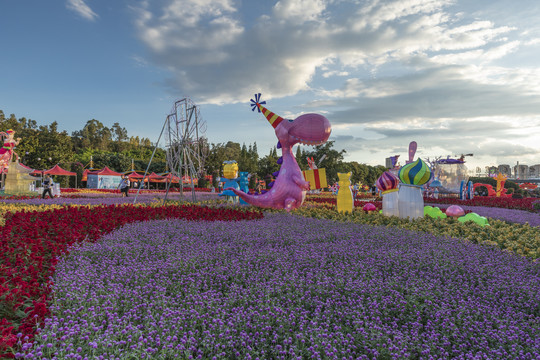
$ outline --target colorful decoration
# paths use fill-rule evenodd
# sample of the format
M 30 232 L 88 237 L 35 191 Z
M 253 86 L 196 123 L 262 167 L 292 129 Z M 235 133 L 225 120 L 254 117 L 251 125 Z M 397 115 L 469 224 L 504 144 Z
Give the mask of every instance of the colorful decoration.
M 240 190 L 238 182 L 238 163 L 234 160 L 229 161 L 223 161 L 223 177 L 221 177 L 221 181 L 224 182 L 223 188 L 225 189 L 219 196 L 226 196 L 227 201 L 233 203 L 238 203 L 238 197 L 233 190 Z
M 250 176 L 249 172 L 239 172 L 238 182 L 239 188 L 242 192 L 248 193 L 249 191 L 249 180 Z M 239 201 L 241 205 L 250 205 L 242 199 L 239 200 L 241 201 Z
M 467 168 L 463 156 L 462 158 L 454 159 L 449 157 L 445 158 L 437 158 L 433 161 L 428 160 L 435 176 L 435 178 L 442 184 L 438 187 L 439 193 L 452 194 L 456 194 L 461 198 L 465 199 L 468 195 L 468 190 L 467 186 L 469 179 Z
M 437 207 L 427 206 L 425 206 L 424 209 L 424 216 L 429 216 L 433 218 L 447 218 L 447 214 L 443 213 L 441 209 Z
M 408 164 L 412 162 L 417 149 L 417 143 L 414 141 L 412 141 L 409 145 L 409 149 L 408 153 L 409 157 L 408 161 L 406 161 L 406 164 Z
M 293 120 L 284 121 L 282 117 L 270 111 L 262 105 L 266 103 L 260 100 L 261 94 L 255 94 L 255 99 L 251 99 L 252 111 L 257 110 L 262 113 L 275 130 L 278 141 L 278 146 L 282 151 L 282 156 L 278 161 L 281 166 L 272 188 L 263 195 L 249 195 L 242 191 L 233 188 L 227 189 L 232 191 L 246 202 L 259 207 L 291 210 L 300 207 L 304 201 L 307 192 L 310 188 L 310 183 L 305 180 L 292 152 L 292 147 L 298 143 L 309 145 L 320 145 L 327 141 L 331 132 L 330 122 L 322 115 L 310 113 L 302 115 Z
M 486 188 L 488 192 L 487 196 L 491 197 L 496 195 L 496 193 L 492 186 L 493 185 L 481 183 L 474 183 L 473 188 L 475 192 L 478 187 L 484 187 Z M 506 189 L 502 189 L 505 190 L 504 193 L 506 192 Z
M 507 176 L 499 172 L 495 179 L 497 181 L 496 190 L 496 196 L 499 197 L 505 192 L 501 191 L 504 189 L 504 185 L 507 179 Z
M 398 208 L 399 201 L 398 188 L 399 180 L 396 175 L 389 171 L 386 171 L 377 179 L 376 184 L 377 188 L 382 192 L 382 214 L 386 216 L 399 216 L 399 206 Z
M 538 186 L 537 184 L 533 183 L 523 183 L 518 186 L 522 189 L 529 190 L 533 190 L 537 188 Z
M 320 193 L 321 189 L 328 187 L 326 176 L 325 168 L 319 169 L 313 158 L 314 157 L 306 157 L 309 169 L 306 171 L 302 171 L 305 180 L 310 183 L 310 189 L 309 193 Z M 319 160 L 319 164 L 327 156 L 323 155 Z
M 457 220 L 460 222 L 464 223 L 470 221 L 474 222 L 479 225 L 483 227 L 484 226 L 489 226 L 489 223 L 486 217 L 481 216 L 475 213 L 469 213 L 464 216 L 458 218 Z
M 399 180 L 394 174 L 388 171 L 385 171 L 377 180 L 375 184 L 380 191 L 384 194 L 384 192 L 397 189 L 398 188 Z
M 328 187 L 326 173 L 324 168 L 320 169 L 314 169 L 302 171 L 302 174 L 305 180 L 309 182 L 311 190 L 319 189 Z
M 0 150 L 0 173 L 7 169 L 12 161 L 13 155 L 15 155 L 17 160 L 19 158 L 17 153 L 13 150 L 20 142 L 21 138 L 14 139 L 15 131 L 10 129 L 5 132 L 0 132 L 0 136 L 4 138 L 3 146 Z
M 333 195 L 337 195 L 339 191 L 339 185 L 338 183 L 334 183 L 333 185 L 328 187 L 330 191 L 331 191 Z
M 398 174 L 399 178 L 402 183 L 412 185 L 421 186 L 425 184 L 431 179 L 432 173 L 430 168 L 422 159 L 418 158 L 416 161 L 409 163 L 401 168 Z
M 430 168 L 422 159 L 418 158 L 416 161 L 408 163 L 400 169 L 398 174 L 401 182 L 399 192 L 398 209 L 399 207 L 399 217 L 412 219 L 424 217 L 424 203 L 422 193 L 422 185 L 426 184 L 432 177 L 432 172 Z M 416 151 L 416 146 L 414 146 L 414 151 Z
M 345 213 L 350 212 L 352 213 L 354 206 L 354 201 L 352 193 L 350 186 L 350 176 L 352 175 L 352 171 L 347 173 L 337 173 L 339 180 L 339 186 L 340 190 L 337 195 L 337 211 Z
M 376 211 L 376 206 L 372 203 L 367 203 L 363 206 L 362 210 L 367 212 Z
M 467 199 L 472 200 L 474 197 L 474 186 L 472 181 L 469 181 L 468 183 L 466 197 Z
M 457 205 L 450 205 L 446 210 L 446 214 L 447 216 L 456 218 L 465 215 L 465 212 L 462 207 L 461 207 Z

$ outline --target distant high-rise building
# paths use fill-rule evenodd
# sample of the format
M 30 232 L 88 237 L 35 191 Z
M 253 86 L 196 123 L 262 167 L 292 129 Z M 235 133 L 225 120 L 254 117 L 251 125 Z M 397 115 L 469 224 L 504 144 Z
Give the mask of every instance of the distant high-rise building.
M 529 174 L 528 165 L 520 165 L 519 163 L 515 166 L 514 167 L 514 177 L 517 179 L 527 179 Z
M 529 178 L 540 178 L 540 164 L 535 164 L 537 165 L 530 166 L 529 169 Z

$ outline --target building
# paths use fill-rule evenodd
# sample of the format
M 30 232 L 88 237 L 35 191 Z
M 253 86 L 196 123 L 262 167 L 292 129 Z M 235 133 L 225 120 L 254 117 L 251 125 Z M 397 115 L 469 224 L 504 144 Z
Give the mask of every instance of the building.
M 519 179 L 527 179 L 529 174 L 529 166 L 527 165 L 520 165 L 519 163 L 515 166 L 514 167 L 514 178 Z
M 540 178 L 540 164 L 536 164 L 529 167 L 529 178 Z

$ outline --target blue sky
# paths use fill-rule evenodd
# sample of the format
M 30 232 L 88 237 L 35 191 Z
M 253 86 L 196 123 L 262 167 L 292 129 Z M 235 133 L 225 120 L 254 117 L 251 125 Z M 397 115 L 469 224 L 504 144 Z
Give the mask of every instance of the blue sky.
M 251 112 L 249 102 L 255 92 L 260 92 L 269 109 L 286 118 L 294 118 L 303 113 L 314 112 L 326 115 L 334 128 L 330 140 L 335 140 L 335 148 L 347 150 L 346 160 L 376 165 L 385 163 L 383 158 L 398 154 L 405 160 L 409 141 L 418 141 L 418 157 L 431 157 L 475 153 L 468 161 L 469 167 L 516 163 L 532 165 L 540 163 L 540 7 L 537 0 L 395 0 L 115 0 L 63 0 L 55 1 L 22 0 L 0 2 L 2 29 L 0 33 L 0 107 L 5 113 L 34 119 L 40 124 L 59 123 L 59 128 L 71 132 L 82 128 L 92 117 L 109 126 L 118 121 L 130 134 L 157 139 L 163 123 L 175 100 L 188 97 L 200 106 L 201 115 L 207 124 L 207 137 L 211 143 L 234 141 L 248 144 L 257 142 L 260 154 L 265 156 L 276 141 L 272 128 L 260 114 Z

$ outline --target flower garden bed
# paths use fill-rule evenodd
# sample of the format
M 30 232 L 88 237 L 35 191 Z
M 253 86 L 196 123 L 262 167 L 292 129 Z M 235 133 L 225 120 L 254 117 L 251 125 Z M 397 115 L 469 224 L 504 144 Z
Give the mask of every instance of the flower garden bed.
M 498 249 L 431 234 L 302 217 L 274 212 L 257 221 L 228 223 L 222 222 L 198 223 L 182 220 L 157 221 L 130 224 L 107 235 L 98 242 L 78 245 L 58 262 L 51 316 L 47 318 L 33 342 L 23 345 L 17 357 L 48 359 L 77 358 L 166 359 L 174 358 L 267 359 L 376 359 L 407 358 L 418 359 L 445 358 L 534 359 L 540 355 L 539 331 L 540 289 L 538 264 Z
M 462 200 L 455 198 L 441 198 L 437 199 L 431 198 L 424 198 L 424 201 L 427 203 L 469 206 L 494 207 L 499 208 L 523 210 L 537 212 L 539 211 L 533 207 L 533 204 L 540 201 L 538 198 L 522 198 L 522 199 L 506 197 L 474 197 L 473 199 L 467 200 Z
M 0 230 L 0 354 L 16 344 L 18 333 L 32 338 L 36 325 L 43 322 L 45 316 L 49 314 L 48 307 L 50 288 L 50 277 L 55 273 L 55 267 L 59 257 L 68 251 L 70 245 L 84 241 L 94 241 L 103 235 L 127 223 L 158 219 L 181 218 L 206 221 L 251 219 L 262 217 L 262 213 L 254 210 L 220 209 L 193 205 L 153 207 L 147 206 L 112 206 L 82 207 L 71 206 L 52 210 L 9 212 L 4 213 L 5 224 Z
M 0 212 L 8 221 L 0 230 L 2 249 L 0 264 L 0 345 L 7 356 L 41 359 L 86 358 L 258 358 L 412 358 L 423 359 L 452 357 L 506 359 L 534 359 L 540 356 L 540 230 L 536 227 L 491 219 L 489 228 L 448 219 L 422 219 L 411 221 L 356 210 L 351 214 L 338 214 L 333 203 L 308 196 L 305 206 L 291 214 L 268 211 L 263 219 L 260 211 L 228 206 L 160 205 L 159 200 L 134 206 L 94 206 L 77 203 L 82 199 L 68 199 L 58 204 L 27 204 L 34 200 L 14 201 L 0 207 Z M 248 219 L 242 222 L 189 222 L 191 218 L 210 220 Z M 111 194 L 103 194 L 102 201 L 122 200 Z

